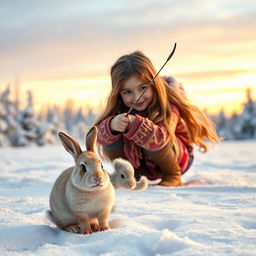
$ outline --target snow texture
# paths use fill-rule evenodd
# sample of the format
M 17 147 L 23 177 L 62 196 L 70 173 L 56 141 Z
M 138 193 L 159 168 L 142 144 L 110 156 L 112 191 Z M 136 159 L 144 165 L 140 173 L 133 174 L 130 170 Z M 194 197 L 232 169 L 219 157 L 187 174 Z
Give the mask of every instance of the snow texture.
M 60 146 L 17 148 L 0 148 L 0 202 L 1 206 L 0 221 L 0 256 L 62 255 L 114 256 L 193 255 L 255 255 L 256 243 L 256 142 L 256 140 L 233 142 L 229 141 L 217 146 L 208 153 L 204 154 L 197 153 L 194 163 L 189 171 L 182 177 L 184 186 L 177 188 L 169 188 L 157 186 L 151 187 L 144 191 L 117 190 L 116 209 L 110 216 L 110 222 L 111 230 L 90 235 L 81 235 L 65 232 L 59 229 L 46 218 L 46 212 L 49 208 L 49 196 L 53 183 L 61 171 L 73 164 L 71 156 Z M 110 164 L 104 164 L 105 168 L 110 171 Z

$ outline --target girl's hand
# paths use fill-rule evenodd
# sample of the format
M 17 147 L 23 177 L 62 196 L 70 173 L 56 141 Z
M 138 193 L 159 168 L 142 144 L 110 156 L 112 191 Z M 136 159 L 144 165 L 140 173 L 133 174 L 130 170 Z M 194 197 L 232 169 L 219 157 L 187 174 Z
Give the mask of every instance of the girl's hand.
M 134 122 L 135 118 L 135 116 L 133 115 L 128 115 L 126 118 L 126 113 L 123 113 L 118 115 L 111 120 L 110 126 L 113 131 L 122 132 L 123 132 L 128 129 L 129 130 L 132 126 Z
M 110 128 L 114 131 L 120 132 L 124 132 L 127 128 L 130 122 L 130 118 L 128 117 L 130 116 L 126 117 L 126 113 L 121 113 L 123 114 L 120 114 L 116 116 L 111 120 L 110 124 Z
M 135 120 L 135 116 L 133 115 L 128 115 L 129 120 L 129 124 L 127 128 L 129 131 L 130 129 L 133 125 Z

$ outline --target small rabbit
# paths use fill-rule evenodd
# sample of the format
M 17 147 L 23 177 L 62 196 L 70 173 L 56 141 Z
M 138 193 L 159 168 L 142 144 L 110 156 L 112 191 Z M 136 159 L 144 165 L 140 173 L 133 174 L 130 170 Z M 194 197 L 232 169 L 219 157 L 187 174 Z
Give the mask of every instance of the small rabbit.
M 118 158 L 113 161 L 114 169 L 114 171 L 110 176 L 111 181 L 115 189 L 123 188 L 127 189 L 136 190 L 145 190 L 148 186 L 148 181 L 146 177 L 144 176 L 143 175 L 137 183 L 136 180 L 134 176 L 134 169 L 130 162 L 126 160 L 121 158 Z
M 55 182 L 50 195 L 50 207 L 51 211 L 48 211 L 48 215 L 55 224 L 63 230 L 75 233 L 90 234 L 94 231 L 103 231 L 109 229 L 108 218 L 113 208 L 115 197 L 115 191 L 108 174 L 102 167 L 102 162 L 96 154 L 95 151 L 95 143 L 97 136 L 97 127 L 92 127 L 86 135 L 86 145 L 87 151 L 83 152 L 75 139 L 62 132 L 58 132 L 58 136 L 64 147 L 73 157 L 75 161 L 75 166 L 69 168 L 62 172 Z

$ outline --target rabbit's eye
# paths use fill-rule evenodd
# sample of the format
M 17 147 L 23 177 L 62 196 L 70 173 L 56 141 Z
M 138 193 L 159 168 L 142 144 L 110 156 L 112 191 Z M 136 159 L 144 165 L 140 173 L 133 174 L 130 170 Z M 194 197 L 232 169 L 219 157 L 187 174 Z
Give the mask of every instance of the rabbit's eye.
M 121 175 L 121 178 L 124 179 L 125 179 L 125 177 L 122 173 Z
M 101 167 L 103 170 L 103 164 L 101 162 Z
M 81 164 L 80 167 L 80 171 L 81 171 L 85 173 L 87 170 L 85 165 L 83 164 Z

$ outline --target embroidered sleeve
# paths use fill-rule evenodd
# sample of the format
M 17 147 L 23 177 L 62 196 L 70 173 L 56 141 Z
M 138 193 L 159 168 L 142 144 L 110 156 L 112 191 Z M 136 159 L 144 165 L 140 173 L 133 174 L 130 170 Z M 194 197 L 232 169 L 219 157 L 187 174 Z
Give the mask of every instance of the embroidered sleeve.
M 143 117 L 139 115 L 135 115 L 135 119 L 134 124 L 128 132 L 124 133 L 124 137 L 125 137 L 129 140 L 131 140 L 137 145 L 145 149 L 153 151 L 158 150 L 162 148 L 167 144 L 169 140 L 169 136 L 167 131 L 165 127 L 160 125 L 155 124 L 147 118 Z
M 121 136 L 121 134 L 120 133 L 116 134 L 113 134 L 110 127 L 110 123 L 114 116 L 110 116 L 97 125 L 98 131 L 97 142 L 101 144 L 102 145 L 109 145 L 117 141 Z
M 135 119 L 134 124 L 128 132 L 124 133 L 124 137 L 125 137 L 129 140 L 131 140 L 136 144 L 141 147 L 145 149 L 153 151 L 158 150 L 164 147 L 169 141 L 169 137 L 167 129 L 162 125 L 156 124 L 147 118 L 143 117 L 139 115 L 135 115 Z M 179 111 L 176 107 L 172 105 L 171 128 L 175 132 L 177 124 L 180 118 Z

